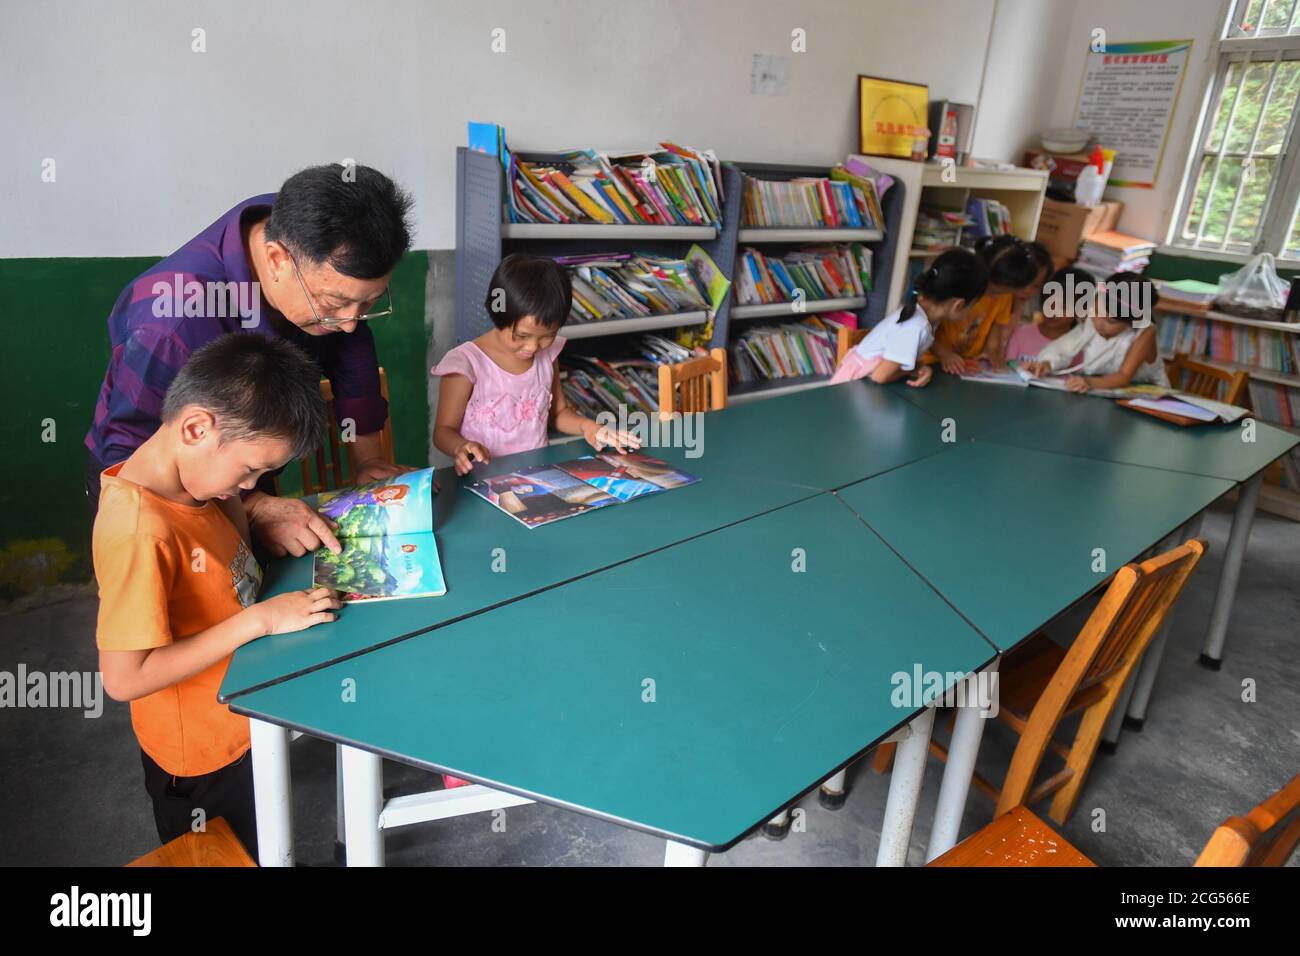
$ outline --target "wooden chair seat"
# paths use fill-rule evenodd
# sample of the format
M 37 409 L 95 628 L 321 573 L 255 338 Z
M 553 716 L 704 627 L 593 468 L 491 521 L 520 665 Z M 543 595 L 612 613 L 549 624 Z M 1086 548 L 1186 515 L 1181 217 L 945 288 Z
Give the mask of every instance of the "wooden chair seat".
M 964 841 L 929 863 L 929 867 L 1093 867 L 1097 865 L 1024 806 L 1016 806 Z
M 253 867 L 257 865 L 249 855 L 224 818 L 219 817 L 209 821 L 204 832 L 189 832 L 146 854 L 127 864 L 128 867 Z

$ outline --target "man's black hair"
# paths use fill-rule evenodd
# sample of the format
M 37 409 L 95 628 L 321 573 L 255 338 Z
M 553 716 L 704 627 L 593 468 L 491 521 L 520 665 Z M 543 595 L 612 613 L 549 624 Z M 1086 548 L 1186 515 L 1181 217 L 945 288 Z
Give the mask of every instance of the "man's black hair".
M 370 167 L 332 164 L 306 168 L 287 179 L 280 190 L 265 229 L 265 238 L 285 244 L 299 261 L 316 265 L 327 264 L 343 275 L 369 280 L 388 275 L 411 245 L 410 214 L 414 200 L 385 175 Z
M 160 419 L 169 423 L 185 406 L 194 405 L 206 409 L 214 415 L 223 444 L 234 440 L 285 439 L 291 443 L 295 459 L 314 453 L 328 425 L 327 407 L 320 389 L 321 371 L 309 355 L 287 340 L 254 332 L 232 332 L 214 339 L 195 350 L 167 389 Z

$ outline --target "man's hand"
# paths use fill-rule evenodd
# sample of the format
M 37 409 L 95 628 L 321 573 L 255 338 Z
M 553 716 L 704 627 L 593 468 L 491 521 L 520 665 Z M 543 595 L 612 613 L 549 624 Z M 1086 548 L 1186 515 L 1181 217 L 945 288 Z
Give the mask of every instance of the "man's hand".
M 337 554 L 342 550 L 329 522 L 300 499 L 289 499 L 255 492 L 245 499 L 245 506 L 253 535 L 276 557 L 291 555 L 297 557 L 316 550 L 322 546 Z

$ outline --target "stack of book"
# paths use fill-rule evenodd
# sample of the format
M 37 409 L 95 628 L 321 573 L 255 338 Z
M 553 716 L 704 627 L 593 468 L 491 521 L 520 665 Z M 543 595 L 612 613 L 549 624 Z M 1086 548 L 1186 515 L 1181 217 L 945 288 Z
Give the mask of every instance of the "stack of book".
M 976 225 L 975 221 L 965 213 L 953 210 L 929 209 L 923 207 L 918 210 L 912 241 L 913 249 L 919 251 L 936 251 L 956 246 L 962 230 Z
M 734 382 L 741 383 L 816 375 L 829 376 L 834 372 L 837 340 L 837 324 L 824 322 L 817 317 L 810 317 L 802 322 L 786 324 L 778 327 L 752 327 L 744 331 L 731 346 L 731 375 Z
M 1212 321 L 1192 316 L 1165 315 L 1159 323 L 1158 338 L 1161 351 L 1166 354 L 1181 352 L 1193 357 L 1201 357 L 1255 367 L 1285 374 L 1295 374 L 1300 367 L 1300 340 L 1297 336 L 1251 326 Z
M 1103 279 L 1116 272 L 1142 272 L 1149 262 L 1151 252 L 1156 248 L 1156 243 L 1113 231 L 1092 233 L 1084 239 L 1075 265 L 1089 272 L 1099 279 Z
M 736 269 L 736 300 L 738 304 L 765 304 L 791 302 L 798 298 L 808 300 L 863 296 L 871 290 L 872 252 L 860 243 L 815 245 L 780 257 L 766 256 L 755 248 L 744 248 Z
M 638 252 L 555 257 L 556 263 L 566 268 L 570 275 L 573 293 L 570 322 L 580 323 L 612 318 L 634 318 L 710 308 L 708 292 L 685 259 Z
M 522 223 L 720 226 L 723 193 L 720 164 L 713 152 L 663 142 L 660 149 L 611 154 L 589 149 L 569 151 L 555 162 L 529 162 L 508 154 L 508 214 L 511 222 Z
M 964 227 L 961 235 L 962 245 L 973 246 L 978 239 L 986 237 L 1012 234 L 1012 224 L 1010 212 L 1007 206 L 995 199 L 979 197 L 968 200 L 966 208 L 966 218 L 970 221 L 970 225 Z
M 744 179 L 742 225 L 757 227 L 848 228 L 879 229 L 883 220 L 874 181 L 842 165 L 833 168 L 830 177 L 798 177 L 785 181 L 765 180 L 746 175 Z
M 1182 310 L 1208 311 L 1212 306 L 1218 291 L 1218 285 L 1187 279 L 1183 280 L 1158 282 L 1158 291 L 1161 305 L 1175 306 Z

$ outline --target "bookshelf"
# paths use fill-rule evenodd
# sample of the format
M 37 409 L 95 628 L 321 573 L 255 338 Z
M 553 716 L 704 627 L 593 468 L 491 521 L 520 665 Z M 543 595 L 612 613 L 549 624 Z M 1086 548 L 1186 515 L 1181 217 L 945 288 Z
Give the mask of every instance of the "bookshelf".
M 755 325 L 795 322 L 820 313 L 848 310 L 857 316 L 859 329 L 869 327 L 888 314 L 898 228 L 903 212 L 905 188 L 900 185 L 881 198 L 882 229 L 765 227 L 739 226 L 742 204 L 738 185 L 734 215 L 735 229 L 729 276 L 734 284 L 715 323 L 713 344 L 727 349 L 730 361 L 731 347 L 745 328 Z M 810 244 L 859 242 L 871 249 L 873 290 L 865 296 L 816 300 L 806 299 L 799 310 L 791 303 L 736 305 L 735 270 L 742 267 L 742 248 L 748 246 L 765 246 L 764 254 L 779 255 Z M 826 385 L 829 375 L 810 375 L 731 384 L 728 403 L 735 404 Z M 741 184 L 744 175 L 766 180 L 785 181 L 801 177 L 829 177 L 832 166 L 736 162 L 737 180 Z M 728 216 L 732 215 L 731 205 L 732 195 L 728 193 Z
M 944 164 L 870 156 L 859 156 L 862 162 L 894 177 L 906 187 L 905 203 L 895 243 L 905 252 L 894 260 L 890 284 L 892 295 L 888 308 L 897 308 L 910 282 L 911 270 L 927 263 L 943 251 L 912 249 L 912 241 L 918 210 L 922 207 L 964 211 L 970 198 L 993 199 L 1005 204 L 1011 216 L 1013 234 L 1028 241 L 1035 238 L 1048 180 L 1047 172 L 1026 168 L 1004 169 L 954 166 L 946 177 Z M 954 243 L 960 239 L 960 231 L 954 228 Z
M 1295 357 L 1300 359 L 1300 324 L 1264 320 L 1232 315 L 1214 310 L 1202 310 L 1171 302 L 1157 305 L 1157 314 L 1166 321 L 1187 319 L 1205 321 L 1210 328 L 1217 323 L 1256 331 L 1258 340 L 1268 340 L 1275 336 L 1296 338 L 1283 340 L 1283 344 L 1289 344 Z M 1202 352 L 1188 350 L 1189 355 L 1199 361 L 1231 371 L 1245 371 L 1252 386 L 1297 390 L 1281 393 L 1294 404 L 1300 401 L 1300 371 L 1286 372 L 1208 354 L 1212 343 L 1207 336 Z M 1300 522 L 1300 468 L 1295 451 L 1281 459 L 1289 488 L 1267 481 L 1261 490 L 1259 506 L 1262 510 Z M 1292 425 L 1262 413 L 1253 394 L 1249 402 L 1261 421 L 1300 434 L 1300 418 L 1294 417 Z M 1162 359 L 1171 358 L 1175 350 L 1165 345 L 1163 336 L 1160 354 Z
M 638 251 L 683 258 L 694 243 L 706 251 L 726 276 L 731 277 L 735 243 L 734 233 L 739 213 L 739 175 L 723 164 L 724 211 L 722 227 L 696 226 L 507 223 L 504 217 L 505 181 L 498 157 L 461 148 L 457 148 L 456 275 L 456 341 L 463 344 L 492 327 L 485 304 L 493 271 L 504 256 L 516 252 L 545 256 Z M 586 340 L 623 334 L 661 331 L 708 323 L 708 312 L 699 310 L 661 315 L 566 324 L 562 333 L 567 339 Z M 554 163 L 563 160 L 560 153 L 514 151 L 519 160 Z

